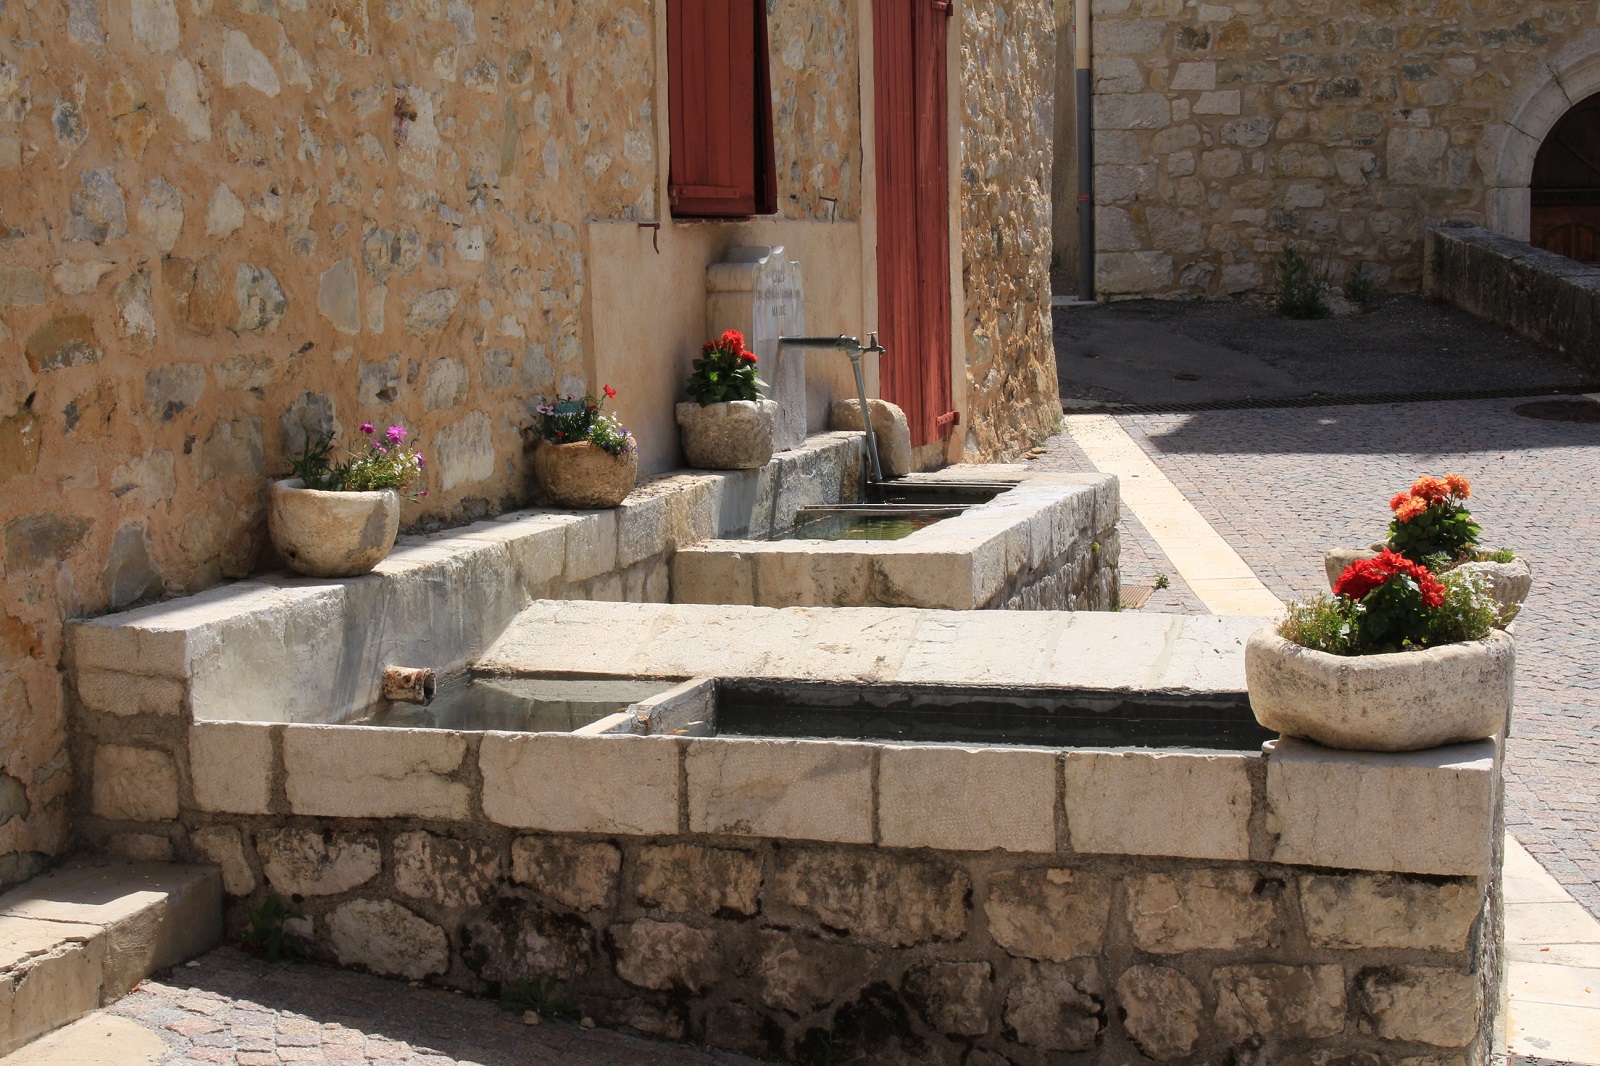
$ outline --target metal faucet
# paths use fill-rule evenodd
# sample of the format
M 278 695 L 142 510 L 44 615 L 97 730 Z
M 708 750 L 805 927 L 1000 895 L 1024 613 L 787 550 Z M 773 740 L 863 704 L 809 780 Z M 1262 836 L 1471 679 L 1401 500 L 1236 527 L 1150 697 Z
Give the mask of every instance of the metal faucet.
M 873 331 L 869 335 L 869 345 L 863 346 L 858 338 L 841 334 L 835 337 L 780 337 L 777 344 L 781 347 L 788 347 L 835 350 L 845 351 L 851 360 L 857 387 L 871 467 L 875 483 L 881 483 L 884 479 L 873 425 L 865 387 L 861 360 L 864 352 L 886 353 L 886 349 L 879 344 L 877 332 Z

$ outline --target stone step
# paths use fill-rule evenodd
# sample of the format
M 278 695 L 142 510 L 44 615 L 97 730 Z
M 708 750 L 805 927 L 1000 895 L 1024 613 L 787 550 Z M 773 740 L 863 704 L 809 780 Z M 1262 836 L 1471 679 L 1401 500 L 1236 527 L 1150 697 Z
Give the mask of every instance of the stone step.
M 0 895 L 0 1055 L 6 1055 L 30 1041 L 120 998 L 152 972 L 186 961 L 216 945 L 222 938 L 222 887 L 216 868 L 92 859 L 74 862 Z

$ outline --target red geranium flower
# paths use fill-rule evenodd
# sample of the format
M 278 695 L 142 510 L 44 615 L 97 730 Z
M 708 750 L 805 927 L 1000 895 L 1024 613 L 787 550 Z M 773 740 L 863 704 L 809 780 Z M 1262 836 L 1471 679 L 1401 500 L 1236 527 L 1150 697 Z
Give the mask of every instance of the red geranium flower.
M 614 399 L 617 394 L 615 389 L 608 384 L 603 386 L 603 393 L 607 399 Z
M 739 331 L 730 329 L 724 332 L 720 339 L 720 346 L 726 347 L 731 354 L 737 355 L 744 351 L 744 337 Z
M 1435 609 L 1443 604 L 1446 593 L 1444 588 L 1427 568 L 1415 563 L 1392 551 L 1386 549 L 1375 558 L 1354 561 L 1341 575 L 1333 589 L 1335 594 L 1359 601 L 1398 575 L 1409 576 L 1416 582 L 1425 607 Z
M 738 354 L 738 358 L 742 360 L 753 364 L 758 362 L 758 358 L 753 352 L 747 351 L 742 351 Z

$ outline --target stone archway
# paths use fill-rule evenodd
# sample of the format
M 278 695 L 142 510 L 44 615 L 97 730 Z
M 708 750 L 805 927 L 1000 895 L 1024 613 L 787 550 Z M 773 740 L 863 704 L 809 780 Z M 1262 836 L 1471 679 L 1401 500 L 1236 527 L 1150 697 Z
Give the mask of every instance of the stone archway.
M 1539 149 L 1553 128 L 1572 108 L 1600 91 L 1600 30 L 1592 30 L 1567 44 L 1520 79 L 1510 98 L 1505 122 L 1486 128 L 1480 150 L 1488 188 L 1488 228 L 1519 240 L 1529 240 L 1531 233 L 1531 183 Z

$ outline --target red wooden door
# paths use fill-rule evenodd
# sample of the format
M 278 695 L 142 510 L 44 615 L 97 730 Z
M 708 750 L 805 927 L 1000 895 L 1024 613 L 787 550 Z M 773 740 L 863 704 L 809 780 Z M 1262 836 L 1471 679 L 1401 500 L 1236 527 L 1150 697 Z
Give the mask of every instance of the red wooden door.
M 946 50 L 949 3 L 938 0 L 874 0 L 875 106 L 878 233 L 878 324 L 881 342 L 889 351 L 880 363 L 882 397 L 906 410 L 914 446 L 926 444 L 949 435 L 952 389 L 950 371 L 950 275 Z

